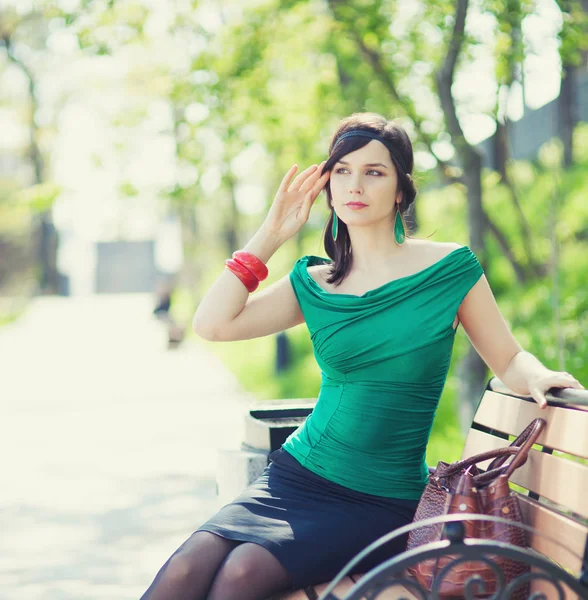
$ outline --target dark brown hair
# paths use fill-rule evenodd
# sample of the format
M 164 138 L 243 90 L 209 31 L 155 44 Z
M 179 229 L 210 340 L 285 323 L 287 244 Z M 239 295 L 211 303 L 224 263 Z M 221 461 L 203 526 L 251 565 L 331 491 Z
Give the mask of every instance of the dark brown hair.
M 417 193 L 411 173 L 414 165 L 412 144 L 405 130 L 396 123 L 376 113 L 366 112 L 353 114 L 341 121 L 332 138 L 329 149 L 329 157 L 322 171 L 332 170 L 334 166 L 343 156 L 361 148 L 373 140 L 363 136 L 355 136 L 347 138 L 338 143 L 334 152 L 336 140 L 345 132 L 358 129 L 373 132 L 390 141 L 403 160 L 406 170 L 402 167 L 394 156 L 389 152 L 391 160 L 396 169 L 398 182 L 398 191 L 402 191 L 402 199 L 399 205 L 401 216 L 405 215 L 413 203 Z M 338 284 L 346 277 L 351 267 L 351 245 L 347 227 L 339 218 L 338 226 L 337 241 L 332 238 L 333 214 L 332 196 L 329 179 L 325 187 L 327 198 L 327 205 L 331 212 L 323 233 L 325 253 L 334 261 L 327 282 Z M 407 229 L 407 238 L 409 233 Z

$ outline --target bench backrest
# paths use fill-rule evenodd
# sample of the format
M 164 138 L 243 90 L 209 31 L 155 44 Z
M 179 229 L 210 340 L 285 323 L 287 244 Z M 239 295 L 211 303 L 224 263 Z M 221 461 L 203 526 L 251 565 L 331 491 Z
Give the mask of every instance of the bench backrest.
M 532 548 L 579 576 L 583 572 L 588 578 L 588 392 L 567 389 L 548 394 L 548 407 L 542 411 L 534 400 L 513 395 L 497 378 L 490 381 L 477 409 L 463 452 L 463 458 L 488 450 L 507 446 L 536 416 L 547 420 L 547 425 L 530 454 L 526 463 L 513 474 L 511 481 L 518 496 L 526 523 L 564 544 L 570 551 L 540 536 L 530 536 L 529 542 Z

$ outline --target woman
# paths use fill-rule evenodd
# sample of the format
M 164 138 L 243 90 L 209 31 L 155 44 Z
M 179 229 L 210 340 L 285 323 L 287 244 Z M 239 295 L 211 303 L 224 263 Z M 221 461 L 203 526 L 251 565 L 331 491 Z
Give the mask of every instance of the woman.
M 238 497 L 201 526 L 165 563 L 142 600 L 261 600 L 280 591 L 299 588 L 329 580 L 361 549 L 387 532 L 410 522 L 427 480 L 425 452 L 435 410 L 445 382 L 457 326 L 460 322 L 488 367 L 514 392 L 531 395 L 543 407 L 547 406 L 544 394 L 551 387 L 583 387 L 570 373 L 550 371 L 518 344 L 500 313 L 477 258 L 467 246 L 406 237 L 403 217 L 417 195 L 412 178 L 413 156 L 411 143 L 404 129 L 374 113 L 357 113 L 343 120 L 332 138 L 328 160 L 308 168 L 293 179 L 297 164 L 286 173 L 264 223 L 242 252 L 236 253 L 197 309 L 192 326 L 201 337 L 215 341 L 243 340 L 269 335 L 305 322 L 311 334 L 315 356 L 323 374 L 318 403 L 304 424 L 270 457 L 270 463 L 261 476 Z M 290 273 L 252 297 L 248 295 L 267 274 L 266 261 L 306 223 L 313 203 L 324 187 L 331 212 L 324 248 L 332 261 L 312 255 L 299 259 Z M 390 545 L 357 567 L 358 573 L 403 550 L 405 539 Z

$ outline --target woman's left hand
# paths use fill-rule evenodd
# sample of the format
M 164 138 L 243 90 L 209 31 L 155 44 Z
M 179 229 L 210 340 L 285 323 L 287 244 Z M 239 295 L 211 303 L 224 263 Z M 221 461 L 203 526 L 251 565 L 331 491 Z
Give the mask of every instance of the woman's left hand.
M 558 387 L 559 388 L 568 388 L 585 389 L 585 387 L 574 377 L 569 373 L 548 370 L 538 375 L 528 382 L 530 394 L 542 409 L 547 408 L 547 402 L 545 394 L 550 388 Z

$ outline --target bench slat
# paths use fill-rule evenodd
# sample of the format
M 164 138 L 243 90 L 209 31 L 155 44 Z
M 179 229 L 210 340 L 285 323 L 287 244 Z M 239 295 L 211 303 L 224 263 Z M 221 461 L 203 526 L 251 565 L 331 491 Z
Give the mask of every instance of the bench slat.
M 568 552 L 560 546 L 541 536 L 529 534 L 529 545 L 543 555 L 571 570 L 577 577 L 581 572 L 582 562 L 579 557 L 583 556 L 585 545 L 588 539 L 588 527 L 578 522 L 557 513 L 532 499 L 519 495 L 519 502 L 525 523 L 537 529 L 546 535 L 558 540 L 571 551 Z
M 538 597 L 544 597 L 548 599 L 555 598 L 559 598 L 558 593 L 552 584 L 550 584 L 544 580 L 533 580 L 530 587 L 530 595 L 541 593 L 544 595 Z M 566 585 L 562 584 L 564 595 L 564 600 L 583 600 L 575 593 Z M 533 568 L 531 572 L 536 572 Z
M 588 411 L 560 407 L 550 406 L 542 411 L 536 403 L 490 391 L 486 391 L 475 415 L 474 422 L 511 435 L 518 435 L 534 418 L 541 417 L 547 421 L 547 426 L 538 441 L 539 444 L 580 457 L 588 458 Z
M 586 501 L 585 494 L 588 487 L 588 466 L 535 450 L 531 450 L 527 462 L 512 475 L 511 481 L 575 512 L 583 517 L 588 519 L 588 505 Z M 477 430 L 472 429 L 469 433 L 462 457 L 468 457 L 487 450 L 501 448 L 509 445 L 508 441 Z M 489 460 L 484 463 L 480 463 L 484 469 L 487 465 Z

